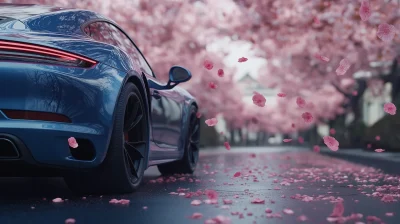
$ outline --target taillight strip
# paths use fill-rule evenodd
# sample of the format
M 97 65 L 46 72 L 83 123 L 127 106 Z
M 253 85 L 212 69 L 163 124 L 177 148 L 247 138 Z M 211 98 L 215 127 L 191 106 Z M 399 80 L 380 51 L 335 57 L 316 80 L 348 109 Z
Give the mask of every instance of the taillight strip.
M 3 46 L 0 45 L 0 49 L 18 50 L 19 50 L 27 52 L 33 52 L 43 54 L 51 55 L 63 58 L 70 60 L 76 60 L 76 58 L 67 57 L 63 55 L 50 52 L 46 52 L 39 50 L 23 48 L 23 50 L 21 47 L 17 47 Z
M 0 49 L 5 49 L 16 50 L 32 52 L 51 55 L 63 58 L 70 60 L 79 59 L 93 64 L 97 64 L 97 62 L 91 59 L 77 55 L 62 51 L 46 47 L 36 46 L 38 45 L 20 43 L 16 42 L 6 41 L 0 41 Z M 9 46 L 4 46 L 4 45 L 8 45 Z

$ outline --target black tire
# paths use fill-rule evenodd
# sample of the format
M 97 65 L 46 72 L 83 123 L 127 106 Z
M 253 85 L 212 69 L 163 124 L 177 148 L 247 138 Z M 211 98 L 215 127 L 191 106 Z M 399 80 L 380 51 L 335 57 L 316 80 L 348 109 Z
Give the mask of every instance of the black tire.
M 100 166 L 92 170 L 83 170 L 78 173 L 70 173 L 64 178 L 68 186 L 74 193 L 81 194 L 102 194 L 125 193 L 130 193 L 138 188 L 142 180 L 147 164 L 149 141 L 149 131 L 148 118 L 143 99 L 138 88 L 132 83 L 127 83 L 123 88 L 116 105 L 116 111 L 113 129 L 106 157 Z
M 158 169 L 162 175 L 181 174 L 191 174 L 195 171 L 199 157 L 199 153 L 200 121 L 196 116 L 197 108 L 193 105 L 189 109 L 190 114 L 188 122 L 189 127 L 186 135 L 184 149 L 184 154 L 181 160 L 176 161 L 169 163 L 158 165 Z

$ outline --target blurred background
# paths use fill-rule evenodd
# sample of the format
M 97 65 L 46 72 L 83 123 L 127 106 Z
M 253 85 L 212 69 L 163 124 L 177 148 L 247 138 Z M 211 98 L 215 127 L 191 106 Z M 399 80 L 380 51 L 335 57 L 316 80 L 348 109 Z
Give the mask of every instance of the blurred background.
M 399 48 L 399 36 L 388 42 L 384 42 L 377 36 L 378 26 L 383 23 L 392 24 L 397 31 L 400 26 L 399 6 L 397 1 L 370 0 L 371 15 L 365 22 L 359 16 L 361 1 L 287 0 L 283 1 L 259 0 L 106 0 L 99 1 L 79 0 L 0 0 L 4 3 L 43 4 L 86 9 L 96 11 L 116 21 L 132 38 L 143 52 L 158 77 L 166 82 L 168 69 L 175 64 L 189 68 L 195 77 L 184 86 L 199 100 L 202 123 L 201 146 L 222 146 L 226 140 L 232 145 L 250 146 L 279 145 L 303 145 L 311 148 L 315 145 L 324 146 L 322 136 L 334 136 L 340 143 L 340 149 L 363 148 L 370 151 L 380 148 L 390 151 L 400 151 L 400 115 L 391 116 L 384 112 L 383 105 L 389 102 L 399 105 L 400 73 L 398 64 Z M 352 64 L 344 75 L 338 75 L 334 72 L 344 57 Z M 266 97 L 266 107 L 257 107 L 252 101 L 254 90 Z M 311 112 L 314 121 L 306 124 L 301 117 L 302 112 Z M 218 124 L 212 128 L 203 122 L 214 117 L 218 118 Z M 306 108 L 297 108 L 296 97 L 302 97 L 306 102 Z M 205 59 L 213 62 L 213 70 L 205 69 L 203 63 Z M 249 61 L 238 63 L 240 57 L 246 57 Z M 218 69 L 224 69 L 223 78 L 218 75 Z M 211 82 L 218 86 L 215 90 L 209 87 Z M 282 143 L 282 139 L 294 139 L 288 143 Z M 330 60 L 320 60 L 318 55 L 326 57 Z M 277 93 L 285 93 L 286 97 L 278 97 Z

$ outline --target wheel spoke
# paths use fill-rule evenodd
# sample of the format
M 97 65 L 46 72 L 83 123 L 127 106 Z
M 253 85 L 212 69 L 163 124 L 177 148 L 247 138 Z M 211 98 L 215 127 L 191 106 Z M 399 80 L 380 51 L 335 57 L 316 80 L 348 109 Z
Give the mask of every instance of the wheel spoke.
M 137 178 L 138 178 L 138 176 L 137 172 L 135 168 L 135 165 L 127 149 L 125 147 L 124 152 L 125 150 L 125 155 L 128 161 L 128 162 L 130 165 L 129 167 L 133 176 Z
M 131 157 L 135 159 L 133 160 L 137 160 L 143 158 L 144 158 L 145 142 L 125 142 L 124 147 L 125 145 L 125 148 Z
M 195 145 L 199 144 L 199 140 L 192 140 L 191 138 L 190 143 L 190 144 Z
M 129 117 L 125 117 L 124 128 L 124 132 L 127 132 L 131 130 L 142 120 L 143 116 L 143 110 L 141 102 L 138 96 L 135 94 L 130 97 L 128 101 L 127 110 L 126 112 Z
M 136 101 L 137 102 L 133 102 L 133 108 L 129 111 L 126 112 L 129 114 L 129 118 L 125 119 L 124 131 L 126 132 L 131 130 L 140 120 L 142 116 L 142 114 L 139 114 L 140 110 L 139 112 L 140 103 Z
M 197 124 L 196 124 L 193 129 L 191 133 L 192 136 L 197 133 L 198 129 L 199 129 L 199 125 Z

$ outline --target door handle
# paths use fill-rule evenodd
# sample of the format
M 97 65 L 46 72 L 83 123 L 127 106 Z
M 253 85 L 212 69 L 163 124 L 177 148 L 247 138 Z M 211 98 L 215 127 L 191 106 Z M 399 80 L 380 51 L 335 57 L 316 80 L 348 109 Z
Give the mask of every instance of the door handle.
M 161 95 L 160 95 L 159 91 L 155 90 L 154 89 L 152 96 L 156 99 L 161 99 Z

